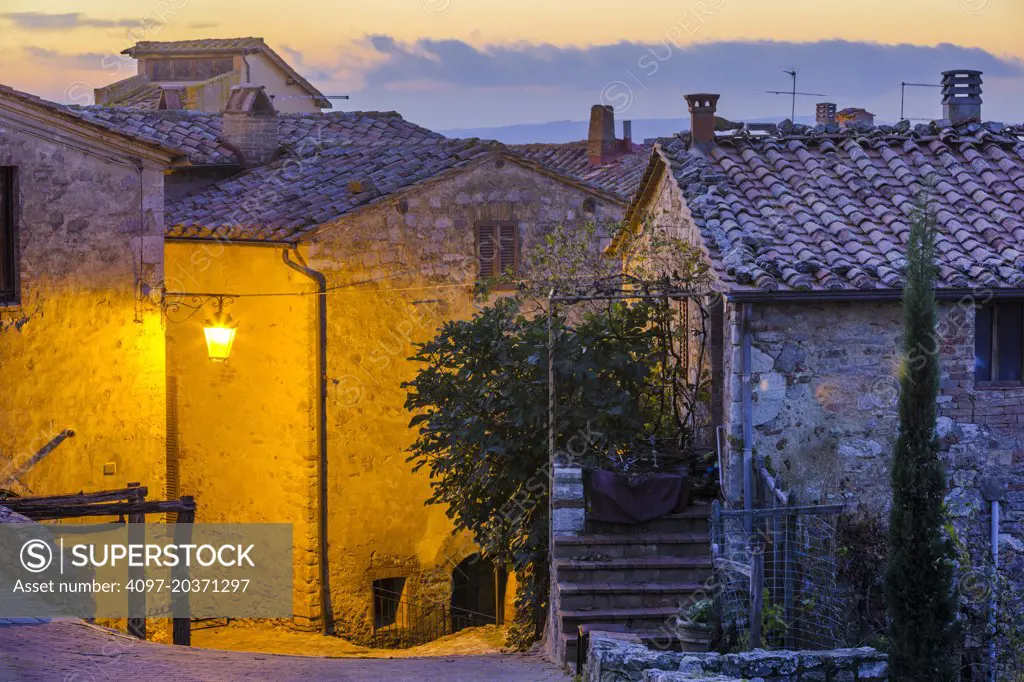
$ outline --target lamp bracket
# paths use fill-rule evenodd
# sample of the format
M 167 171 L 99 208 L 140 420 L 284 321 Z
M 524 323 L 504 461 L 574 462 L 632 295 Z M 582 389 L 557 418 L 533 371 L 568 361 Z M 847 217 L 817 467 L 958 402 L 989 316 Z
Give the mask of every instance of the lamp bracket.
M 167 320 L 176 323 L 183 323 L 190 319 L 194 316 L 208 304 L 212 304 L 214 314 L 219 315 L 223 313 L 226 306 L 236 301 L 237 296 L 232 294 L 175 292 L 164 295 L 163 306 Z

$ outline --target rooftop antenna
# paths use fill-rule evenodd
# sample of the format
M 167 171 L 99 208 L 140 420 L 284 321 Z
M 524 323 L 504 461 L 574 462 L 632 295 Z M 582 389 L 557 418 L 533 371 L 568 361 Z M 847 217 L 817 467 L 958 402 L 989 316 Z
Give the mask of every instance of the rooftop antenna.
M 769 94 L 780 95 L 790 95 L 792 99 L 792 104 L 791 121 L 795 121 L 796 97 L 801 96 L 828 97 L 820 93 L 806 93 L 797 91 L 797 72 L 795 67 L 789 70 L 783 70 L 783 72 L 791 76 L 792 80 L 792 91 L 775 91 L 771 90 L 765 91 Z
M 906 119 L 904 114 L 905 108 L 905 92 L 907 87 L 937 88 L 941 88 L 943 85 L 915 83 L 906 82 L 901 82 L 901 109 L 900 120 L 931 120 L 926 118 L 922 118 Z

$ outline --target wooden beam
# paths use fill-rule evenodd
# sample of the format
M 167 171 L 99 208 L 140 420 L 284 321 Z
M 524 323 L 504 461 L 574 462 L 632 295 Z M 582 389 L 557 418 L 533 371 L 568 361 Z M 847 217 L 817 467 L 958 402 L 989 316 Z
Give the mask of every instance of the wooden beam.
M 185 617 L 174 617 L 172 623 L 172 641 L 174 645 L 191 646 L 190 611 L 190 600 L 189 593 L 185 591 L 178 591 L 171 594 L 173 614 L 185 613 Z M 192 525 L 195 519 L 195 505 L 194 498 L 190 496 L 183 496 L 179 501 L 187 507 L 178 513 L 178 521 L 175 525 L 174 534 L 175 543 L 179 546 L 191 543 Z M 173 579 L 184 581 L 189 580 L 189 568 L 182 560 L 171 569 Z
M 130 634 L 142 640 L 146 640 L 146 591 L 142 589 L 133 589 L 128 592 L 128 612 L 127 629 Z M 140 545 L 145 543 L 145 513 L 133 510 L 128 517 L 128 527 L 127 531 L 129 544 Z M 129 565 L 129 580 L 137 585 L 139 581 L 145 582 L 145 567 Z M 142 502 L 145 498 L 141 493 L 142 489 L 138 483 L 129 483 L 129 490 L 135 492 L 135 502 Z
M 48 520 L 83 517 L 129 515 L 133 513 L 152 514 L 159 514 L 171 512 L 195 511 L 195 504 L 193 500 L 184 497 L 180 500 L 174 501 L 157 501 L 125 502 L 106 504 L 64 504 L 41 508 L 27 508 L 18 512 L 33 520 Z
M 7 498 L 0 501 L 0 505 L 16 511 L 26 508 L 44 508 L 49 506 L 69 504 L 83 504 L 129 500 L 147 497 L 149 488 L 142 486 L 121 489 L 88 493 L 84 492 L 60 495 L 35 497 Z

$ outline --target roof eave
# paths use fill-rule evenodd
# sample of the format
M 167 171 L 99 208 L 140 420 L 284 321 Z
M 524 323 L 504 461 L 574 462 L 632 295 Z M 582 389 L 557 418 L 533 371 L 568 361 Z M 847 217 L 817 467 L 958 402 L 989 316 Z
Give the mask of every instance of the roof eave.
M 779 291 L 756 290 L 752 289 L 734 290 L 723 292 L 727 299 L 736 303 L 755 302 L 766 302 L 777 303 L 790 302 L 857 301 L 880 302 L 901 301 L 903 297 L 903 289 L 882 289 Z M 938 288 L 934 291 L 938 300 L 963 300 L 976 301 L 983 298 L 987 300 L 991 298 L 1024 298 L 1024 288 L 1007 287 L 1003 288 L 972 289 L 968 288 Z

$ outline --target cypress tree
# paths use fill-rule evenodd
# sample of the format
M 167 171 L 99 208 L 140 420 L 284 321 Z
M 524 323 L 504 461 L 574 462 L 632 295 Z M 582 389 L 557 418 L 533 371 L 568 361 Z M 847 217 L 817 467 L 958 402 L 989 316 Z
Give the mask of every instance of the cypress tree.
M 889 534 L 889 556 L 885 579 L 890 641 L 890 672 L 893 682 L 942 682 L 955 679 L 956 602 L 953 592 L 953 548 L 945 530 L 944 496 L 947 477 L 940 459 L 936 426 L 939 368 L 935 282 L 935 218 L 924 200 L 918 201 L 907 245 L 907 273 L 903 295 L 904 341 L 900 380 L 899 433 L 891 463 L 891 504 Z

